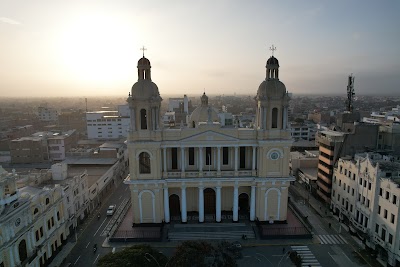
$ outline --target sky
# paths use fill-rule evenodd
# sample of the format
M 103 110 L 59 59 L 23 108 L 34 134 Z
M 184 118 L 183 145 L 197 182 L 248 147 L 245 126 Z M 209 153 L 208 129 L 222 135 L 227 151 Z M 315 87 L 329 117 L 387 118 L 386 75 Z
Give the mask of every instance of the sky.
M 253 1 L 231 0 L 194 1 L 162 0 L 153 1 L 119 0 L 68 0 L 24 0 L 0 0 L 0 97 L 107 96 L 126 96 L 137 79 L 137 62 L 142 56 L 141 47 L 146 46 L 145 55 L 152 63 L 152 81 L 157 84 L 161 94 L 200 96 L 205 89 L 207 94 L 237 94 L 256 95 L 259 84 L 265 79 L 265 63 L 271 55 L 270 47 L 274 45 L 277 49 L 274 53 L 280 64 L 279 77 L 291 94 L 346 94 L 347 75 L 352 73 L 355 77 L 355 93 L 359 95 L 370 94 L 390 95 L 400 93 L 400 1 L 340 0 L 335 1 L 311 0 Z

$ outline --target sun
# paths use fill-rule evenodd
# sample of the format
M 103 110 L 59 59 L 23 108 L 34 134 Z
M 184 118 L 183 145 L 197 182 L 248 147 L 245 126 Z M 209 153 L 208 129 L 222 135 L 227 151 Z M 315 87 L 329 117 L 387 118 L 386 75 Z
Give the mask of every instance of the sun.
M 63 33 L 61 33 L 60 51 L 63 64 L 66 68 L 77 80 L 90 83 L 105 83 L 110 84 L 124 77 L 127 71 L 131 72 L 132 65 L 129 59 L 133 56 L 133 49 L 139 46 L 135 40 L 134 29 L 129 29 L 126 22 L 115 17 L 105 14 L 87 14 L 76 17 L 68 23 Z

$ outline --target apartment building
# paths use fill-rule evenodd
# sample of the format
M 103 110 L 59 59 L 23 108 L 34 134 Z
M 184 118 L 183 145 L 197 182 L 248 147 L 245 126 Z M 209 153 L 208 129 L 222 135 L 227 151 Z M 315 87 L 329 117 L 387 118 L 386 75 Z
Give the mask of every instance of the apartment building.
M 38 116 L 40 121 L 50 122 L 54 122 L 58 120 L 58 112 L 56 109 L 40 106 L 42 107 L 38 107 Z
M 300 123 L 292 122 L 291 124 L 290 122 L 291 130 L 291 135 L 292 137 L 295 141 L 304 140 L 310 141 L 315 140 L 315 135 L 317 131 L 317 129 L 316 124 L 312 123 Z
M 339 158 L 347 155 L 352 156 L 357 153 L 362 153 L 362 152 L 375 150 L 377 145 L 379 125 L 355 122 L 343 122 L 340 128 L 332 130 L 324 130 L 317 133 L 316 140 L 319 145 L 319 159 L 317 185 L 317 193 L 320 198 L 327 203 L 330 203 L 333 171 L 335 164 Z
M 350 231 L 357 233 L 366 243 L 370 247 L 376 250 L 380 258 L 388 263 L 388 266 L 398 266 L 400 263 L 400 231 L 399 208 L 400 204 L 399 200 L 400 196 L 400 164 L 399 157 L 389 156 L 385 156 L 377 153 L 365 154 L 356 154 L 354 158 L 341 158 L 338 162 L 338 166 L 334 169 L 331 206 L 335 214 L 337 214 L 343 223 L 349 226 Z
M 60 161 L 65 159 L 65 153 L 72 147 L 76 145 L 78 137 L 75 130 L 71 130 L 66 132 L 37 132 L 31 136 L 18 138 L 11 141 L 10 144 L 11 163 L 42 163 L 52 161 Z

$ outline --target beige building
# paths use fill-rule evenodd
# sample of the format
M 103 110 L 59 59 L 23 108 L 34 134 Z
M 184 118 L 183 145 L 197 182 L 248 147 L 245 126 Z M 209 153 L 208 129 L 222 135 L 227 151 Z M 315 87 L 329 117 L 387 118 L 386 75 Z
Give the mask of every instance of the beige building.
M 289 97 L 284 84 L 278 80 L 279 61 L 273 56 L 268 59 L 266 66 L 266 78 L 259 86 L 256 97 L 257 105 L 256 121 L 253 128 L 239 128 L 232 126 L 222 126 L 217 115 L 217 110 L 209 105 L 205 92 L 201 98 L 201 105 L 192 112 L 187 127 L 163 127 L 160 111 L 161 101 L 157 85 L 151 80 L 150 61 L 144 57 L 138 61 L 138 81 L 133 85 L 128 100 L 131 113 L 131 126 L 128 137 L 128 146 L 130 166 L 130 174 L 124 182 L 130 186 L 134 224 L 169 222 L 173 219 L 186 223 L 188 213 L 197 215 L 198 222 L 211 221 L 220 222 L 223 214 L 229 213 L 234 221 L 238 221 L 239 213 L 246 214 L 251 221 L 284 222 L 287 218 L 288 189 L 293 178 L 289 173 L 289 154 L 292 141 L 287 119 Z
M 383 156 L 376 153 L 370 154 L 356 154 L 354 159 L 348 158 L 343 158 L 339 159 L 337 168 L 334 170 L 331 207 L 343 222 L 348 225 L 350 230 L 357 233 L 361 238 L 365 240 L 368 246 L 376 250 L 380 258 L 388 263 L 388 266 L 398 266 L 400 263 L 400 234 L 399 203 L 400 191 L 399 187 L 400 181 L 400 165 L 398 157 L 390 156 Z
M 60 186 L 45 187 L 27 186 L 17 190 L 16 182 L 17 174 L 13 173 L 9 173 L 0 167 L 0 266 L 12 267 L 17 266 L 28 266 L 32 267 L 41 266 L 47 266 L 53 257 L 65 241 L 68 234 L 65 227 L 65 221 L 62 190 Z

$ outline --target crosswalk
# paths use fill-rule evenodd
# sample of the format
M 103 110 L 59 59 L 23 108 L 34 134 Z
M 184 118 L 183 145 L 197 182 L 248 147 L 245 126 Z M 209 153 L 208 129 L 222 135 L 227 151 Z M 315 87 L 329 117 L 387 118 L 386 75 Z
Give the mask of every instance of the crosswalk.
M 348 242 L 340 235 L 317 235 L 317 237 L 319 240 L 321 244 L 348 244 Z
M 308 247 L 309 246 L 291 246 L 291 248 L 292 250 L 297 252 L 301 257 L 302 259 L 302 266 L 307 266 L 318 267 L 322 266 L 320 264 Z

